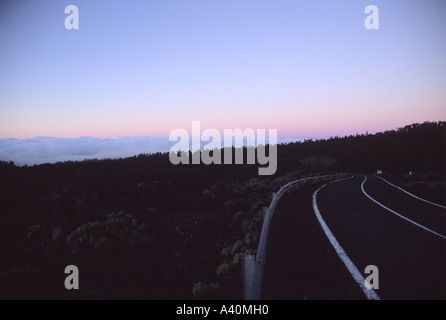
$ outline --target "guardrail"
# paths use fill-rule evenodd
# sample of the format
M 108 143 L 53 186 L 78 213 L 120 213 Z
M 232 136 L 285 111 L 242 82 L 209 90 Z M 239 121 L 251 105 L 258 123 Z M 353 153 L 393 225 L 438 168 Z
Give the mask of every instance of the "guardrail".
M 280 199 L 286 192 L 290 190 L 294 187 L 300 184 L 313 180 L 333 178 L 338 178 L 346 174 L 338 174 L 336 175 L 329 175 L 308 177 L 291 182 L 280 188 L 280 190 L 275 194 L 269 207 L 268 208 L 263 224 L 261 234 L 257 251 L 254 264 L 254 269 L 251 283 L 251 287 L 249 296 L 249 300 L 259 300 L 260 298 L 263 278 L 264 266 L 265 261 L 267 244 L 269 229 L 272 217 L 277 204 Z

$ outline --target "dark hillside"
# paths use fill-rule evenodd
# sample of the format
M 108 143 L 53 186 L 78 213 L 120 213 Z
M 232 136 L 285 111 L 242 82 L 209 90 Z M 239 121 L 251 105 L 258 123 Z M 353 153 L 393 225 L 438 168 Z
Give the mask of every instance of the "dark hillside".
M 109 160 L 95 160 L 17 167 L 12 163 L 0 162 L 0 298 L 62 298 L 101 299 L 105 298 L 180 299 L 206 298 L 241 299 L 240 276 L 240 259 L 242 252 L 255 253 L 262 224 L 262 207 L 270 204 L 271 194 L 287 182 L 306 176 L 330 172 L 348 172 L 371 173 L 382 170 L 398 183 L 436 201 L 444 200 L 446 151 L 446 122 L 409 125 L 400 129 L 372 135 L 366 134 L 325 140 L 307 141 L 278 146 L 278 170 L 274 176 L 258 176 L 258 165 L 172 165 L 167 154 L 141 155 L 125 159 Z M 78 292 L 64 290 L 64 267 L 71 264 L 77 265 L 82 273 Z

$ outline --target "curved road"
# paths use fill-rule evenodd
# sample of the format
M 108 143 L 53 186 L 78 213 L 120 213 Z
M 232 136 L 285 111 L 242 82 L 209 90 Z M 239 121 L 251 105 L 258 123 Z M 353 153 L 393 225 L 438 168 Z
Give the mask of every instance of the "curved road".
M 354 176 L 353 178 L 328 184 L 317 192 L 315 198 L 321 217 L 349 258 L 363 276 L 368 277 L 364 272 L 367 265 L 376 265 L 379 270 L 379 289 L 375 290 L 381 299 L 446 299 L 446 209 L 417 199 L 375 176 Z

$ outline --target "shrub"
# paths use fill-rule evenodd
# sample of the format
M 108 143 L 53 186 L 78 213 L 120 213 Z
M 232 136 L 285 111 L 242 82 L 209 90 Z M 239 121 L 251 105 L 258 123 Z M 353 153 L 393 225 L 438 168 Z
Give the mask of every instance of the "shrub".
M 264 201 L 260 200 L 258 201 L 253 205 L 252 206 L 250 210 L 251 213 L 254 213 L 261 209 L 263 207 Z
M 237 222 L 242 220 L 245 216 L 245 212 L 241 210 L 237 212 L 234 216 L 234 221 Z
M 203 298 L 210 295 L 219 289 L 219 283 L 213 283 L 199 282 L 195 282 L 193 286 L 192 293 L 194 297 L 198 299 Z
M 232 246 L 228 246 L 230 247 L 226 247 L 222 249 L 221 254 L 224 258 L 228 258 L 231 254 L 231 252 Z
M 202 195 L 203 195 L 211 200 L 214 200 L 216 196 L 215 193 L 214 194 L 211 190 L 207 189 L 205 189 L 202 191 Z
M 244 220 L 241 225 L 241 230 L 244 235 L 248 233 L 255 232 L 261 233 L 260 232 L 263 221 L 262 217 L 258 217 L 258 216 L 251 219 Z
M 236 253 L 241 252 L 244 250 L 243 243 L 244 245 L 243 241 L 239 240 L 233 245 L 231 252 L 231 256 L 234 256 Z
M 139 247 L 144 246 L 151 242 L 144 232 L 145 226 L 143 225 L 139 226 L 136 220 L 129 214 L 124 214 L 122 211 L 118 213 L 110 213 L 105 221 L 89 222 L 79 227 L 66 238 L 66 245 L 76 253 L 92 250 L 96 251 L 121 249 Z
M 246 244 L 251 245 L 257 244 L 259 240 L 259 237 L 257 233 L 255 233 L 251 232 L 246 235 L 245 240 Z
M 227 208 L 231 208 L 235 207 L 235 203 L 233 201 L 229 200 L 230 201 L 226 201 L 224 204 L 224 207 Z
M 46 233 L 45 227 L 39 224 L 37 225 L 33 225 L 28 228 L 27 237 L 28 240 L 33 241 L 41 241 L 45 239 Z
M 217 269 L 216 274 L 217 272 L 217 276 L 226 275 L 228 275 L 231 271 L 233 268 L 233 264 L 231 263 L 226 263 L 228 262 L 221 264 Z

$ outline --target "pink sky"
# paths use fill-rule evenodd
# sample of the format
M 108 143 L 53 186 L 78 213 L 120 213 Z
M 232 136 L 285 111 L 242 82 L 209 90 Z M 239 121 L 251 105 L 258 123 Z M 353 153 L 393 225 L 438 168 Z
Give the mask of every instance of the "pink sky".
M 308 139 L 389 130 L 415 123 L 446 120 L 446 43 L 444 39 L 446 1 L 431 2 L 410 0 L 377 1 L 383 19 L 379 30 L 365 30 L 364 25 L 364 4 L 357 1 L 275 1 L 259 0 L 254 7 L 247 1 L 204 1 L 199 5 L 193 5 L 187 0 L 169 4 L 161 2 L 135 0 L 136 5 L 126 1 L 82 1 L 80 30 L 65 30 L 64 25 L 64 12 L 57 1 L 42 1 L 37 4 L 18 0 L 10 3 L 0 20 L 0 71 L 0 138 L 32 138 L 36 136 L 115 138 L 119 136 L 167 136 L 176 128 L 190 129 L 192 120 L 202 121 L 202 128 L 229 129 L 277 129 L 279 138 Z M 102 13 L 107 6 L 107 16 Z

